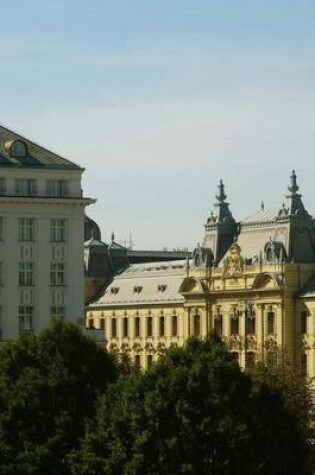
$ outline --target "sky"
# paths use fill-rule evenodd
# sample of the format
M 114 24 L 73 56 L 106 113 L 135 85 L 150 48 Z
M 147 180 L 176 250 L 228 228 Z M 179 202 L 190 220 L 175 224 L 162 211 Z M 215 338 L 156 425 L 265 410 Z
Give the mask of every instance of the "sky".
M 291 170 L 295 169 L 306 209 L 315 215 L 314 179 L 315 175 L 315 1 L 287 0 L 44 0 L 12 0 L 1 4 L 0 57 L 0 123 L 85 167 L 83 186 L 85 195 L 98 199 L 97 203 L 87 208 L 87 213 L 100 224 L 103 241 L 108 242 L 113 230 L 117 241 L 129 244 L 130 238 L 135 249 L 192 248 L 203 238 L 203 225 L 212 206 L 217 186 L 221 177 L 225 184 L 231 211 L 237 220 L 259 209 L 262 199 L 266 208 L 281 206 L 289 181 Z

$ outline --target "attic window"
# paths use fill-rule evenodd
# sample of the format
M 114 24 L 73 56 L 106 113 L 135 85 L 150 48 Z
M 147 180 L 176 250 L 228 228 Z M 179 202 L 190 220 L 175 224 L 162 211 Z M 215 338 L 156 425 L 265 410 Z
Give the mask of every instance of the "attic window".
M 163 284 L 159 284 L 158 287 L 158 292 L 162 292 L 161 293 L 165 292 L 166 288 L 167 290 L 167 285 Z
M 142 292 L 143 287 L 141 286 L 134 286 L 133 291 L 134 293 L 138 293 L 138 294 Z
M 118 294 L 119 290 L 119 287 L 112 287 L 110 290 L 111 294 L 115 294 L 114 295 Z
M 26 143 L 20 140 L 16 140 L 12 142 L 10 146 L 10 153 L 11 157 L 17 157 L 15 158 L 26 157 L 27 155 L 27 148 Z

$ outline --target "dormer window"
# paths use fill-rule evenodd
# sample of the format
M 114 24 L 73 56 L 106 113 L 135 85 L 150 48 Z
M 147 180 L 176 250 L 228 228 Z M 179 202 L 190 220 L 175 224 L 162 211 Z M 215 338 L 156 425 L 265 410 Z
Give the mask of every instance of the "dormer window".
M 159 284 L 158 287 L 158 292 L 161 292 L 162 293 L 166 291 L 167 287 L 167 285 L 163 284 Z
M 111 294 L 115 295 L 118 294 L 119 290 L 119 287 L 112 287 L 110 290 Z
M 10 154 L 10 156 L 15 158 L 26 157 L 27 155 L 27 147 L 25 143 L 21 140 L 15 140 L 6 144 L 6 148 L 9 148 Z
M 141 286 L 134 286 L 133 291 L 135 293 L 140 294 L 142 291 L 143 287 Z

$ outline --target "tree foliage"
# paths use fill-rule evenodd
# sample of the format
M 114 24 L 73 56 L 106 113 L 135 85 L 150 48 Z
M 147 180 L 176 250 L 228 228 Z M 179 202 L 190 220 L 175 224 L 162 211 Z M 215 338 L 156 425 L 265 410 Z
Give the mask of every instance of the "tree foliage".
M 204 342 L 191 338 L 182 349 L 172 349 L 149 371 L 143 374 L 126 376 L 110 386 L 106 394 L 100 398 L 96 416 L 89 424 L 80 449 L 72 457 L 72 474 L 77 475 L 118 475 L 241 474 L 306 474 L 307 447 L 298 427 L 299 419 L 295 412 L 286 406 L 283 393 L 275 388 L 270 388 L 266 381 L 252 380 L 251 376 L 242 372 L 218 337 L 211 335 Z
M 67 454 L 78 445 L 79 438 L 84 434 L 85 418 L 93 416 L 96 398 L 117 375 L 114 360 L 91 340 L 83 335 L 75 325 L 55 321 L 51 327 L 37 336 L 26 337 L 7 343 L 0 351 L 0 474 L 56 474 L 60 475 L 68 473 L 66 458 Z

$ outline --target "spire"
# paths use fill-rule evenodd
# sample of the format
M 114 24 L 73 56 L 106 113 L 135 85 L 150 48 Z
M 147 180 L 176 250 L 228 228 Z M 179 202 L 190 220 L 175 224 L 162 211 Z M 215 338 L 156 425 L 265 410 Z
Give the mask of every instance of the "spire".
M 216 197 L 219 203 L 223 203 L 226 200 L 227 196 L 225 193 L 224 188 L 223 180 L 221 179 L 219 184 L 218 187 L 218 191 Z
M 265 207 L 264 202 L 265 201 L 261 201 L 261 210 L 263 211 Z
M 293 195 L 295 195 L 299 189 L 299 187 L 297 184 L 297 177 L 295 171 L 296 170 L 292 170 L 292 173 L 290 177 L 290 184 L 288 187 L 289 192 Z
M 113 231 L 112 231 L 111 236 L 111 240 L 113 243 L 115 239 L 115 235 Z

